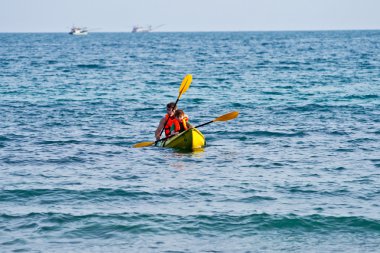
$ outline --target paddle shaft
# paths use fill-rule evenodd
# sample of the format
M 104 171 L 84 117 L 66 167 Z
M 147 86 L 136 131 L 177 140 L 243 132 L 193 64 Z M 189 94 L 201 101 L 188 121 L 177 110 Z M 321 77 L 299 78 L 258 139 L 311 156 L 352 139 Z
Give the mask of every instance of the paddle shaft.
M 194 128 L 198 128 L 204 126 L 213 122 L 215 121 L 213 120 L 208 122 L 207 122 L 197 126 Z
M 155 146 L 158 142 L 166 140 L 170 138 L 171 137 L 173 136 L 171 134 L 170 136 L 162 138 L 154 142 L 154 144 Z

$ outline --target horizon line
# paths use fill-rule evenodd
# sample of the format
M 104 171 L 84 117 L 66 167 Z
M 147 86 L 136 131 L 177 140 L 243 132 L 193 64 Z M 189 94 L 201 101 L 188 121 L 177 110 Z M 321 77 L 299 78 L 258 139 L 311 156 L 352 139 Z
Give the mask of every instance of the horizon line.
M 345 28 L 343 29 L 289 29 L 267 30 L 215 30 L 195 31 L 197 30 L 191 31 L 192 30 L 186 31 L 181 31 L 177 30 L 169 31 L 161 31 L 141 32 L 137 32 L 140 33 L 144 33 L 142 34 L 149 33 L 196 33 L 219 32 L 317 32 L 340 31 L 380 31 L 380 28 Z M 23 34 L 32 33 L 66 33 L 68 34 L 70 32 L 62 31 L 0 31 L 0 33 L 25 33 Z M 130 31 L 95 31 L 91 32 L 91 28 L 89 32 L 90 33 L 133 33 Z

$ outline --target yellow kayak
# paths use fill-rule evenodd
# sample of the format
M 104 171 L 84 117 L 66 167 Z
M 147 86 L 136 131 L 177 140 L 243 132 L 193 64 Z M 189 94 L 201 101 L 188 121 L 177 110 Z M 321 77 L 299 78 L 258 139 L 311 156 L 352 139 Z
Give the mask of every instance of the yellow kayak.
M 160 141 L 156 143 L 156 146 L 160 147 L 164 147 L 175 148 L 183 150 L 190 150 L 188 151 L 199 149 L 205 146 L 206 140 L 205 142 L 205 138 L 203 135 L 199 130 L 195 128 L 191 128 L 179 134 L 169 138 L 165 140 Z

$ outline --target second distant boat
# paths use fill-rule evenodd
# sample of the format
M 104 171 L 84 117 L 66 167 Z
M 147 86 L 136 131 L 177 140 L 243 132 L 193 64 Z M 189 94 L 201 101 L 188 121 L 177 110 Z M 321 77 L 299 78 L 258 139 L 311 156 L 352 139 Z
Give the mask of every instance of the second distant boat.
M 157 29 L 162 26 L 164 25 L 155 26 L 157 27 L 153 28 L 151 25 L 144 27 L 145 26 L 140 26 L 136 25 L 138 26 L 134 26 L 132 30 L 132 33 L 145 33 L 150 32 Z
M 152 26 L 143 27 L 141 26 L 134 26 L 132 30 L 132 33 L 145 32 L 151 32 L 152 30 Z

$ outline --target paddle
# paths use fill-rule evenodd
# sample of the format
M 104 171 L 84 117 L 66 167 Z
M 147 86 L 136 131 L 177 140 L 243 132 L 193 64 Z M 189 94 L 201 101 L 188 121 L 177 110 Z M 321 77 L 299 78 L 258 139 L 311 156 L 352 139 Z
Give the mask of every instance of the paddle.
M 192 81 L 192 76 L 191 74 L 187 74 L 184 78 L 182 82 L 180 87 L 179 88 L 179 93 L 176 101 L 174 107 L 175 108 L 182 94 L 186 92 L 188 89 Z M 160 136 L 161 136 L 164 130 L 164 127 L 163 127 L 161 131 Z M 164 126 L 166 125 L 169 118 L 165 121 L 165 122 Z
M 224 121 L 232 120 L 238 116 L 239 112 L 235 111 L 228 113 L 218 117 L 213 120 L 197 126 L 194 128 L 198 128 L 204 126 L 213 122 Z M 133 146 L 134 148 L 147 147 L 153 145 L 158 142 L 167 139 L 171 137 L 171 136 L 160 139 L 154 142 L 141 142 L 134 145 Z
M 198 128 L 204 126 L 213 122 L 224 121 L 232 120 L 233 119 L 237 117 L 239 113 L 240 112 L 234 111 L 223 115 L 208 122 L 197 126 L 194 128 Z
M 171 137 L 170 135 L 169 137 L 165 137 L 158 140 L 154 142 L 141 142 L 134 145 L 132 146 L 135 148 L 146 147 L 151 146 L 157 143 L 157 142 L 165 140 Z

